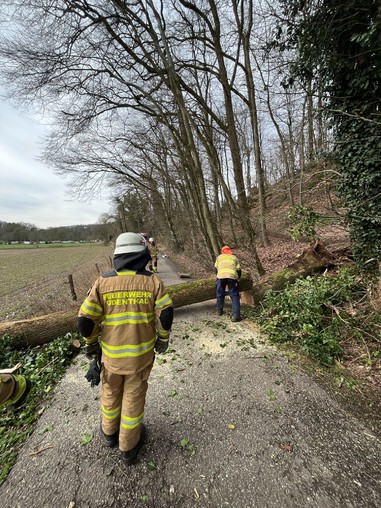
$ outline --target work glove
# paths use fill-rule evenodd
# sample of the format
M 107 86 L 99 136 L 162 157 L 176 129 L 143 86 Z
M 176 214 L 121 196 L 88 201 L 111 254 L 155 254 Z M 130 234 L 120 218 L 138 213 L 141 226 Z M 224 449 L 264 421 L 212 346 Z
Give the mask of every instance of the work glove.
M 155 343 L 155 349 L 156 353 L 160 354 L 165 353 L 168 348 L 169 341 L 168 339 L 164 339 L 159 336 L 158 336 Z
M 91 387 L 98 386 L 100 382 L 101 366 L 101 358 L 99 354 L 92 359 L 89 369 L 85 376 L 85 377 L 89 383 L 90 381 Z
M 94 342 L 95 343 L 85 345 L 85 354 L 88 359 L 91 360 L 96 357 L 101 356 L 101 350 L 100 345 L 98 341 Z

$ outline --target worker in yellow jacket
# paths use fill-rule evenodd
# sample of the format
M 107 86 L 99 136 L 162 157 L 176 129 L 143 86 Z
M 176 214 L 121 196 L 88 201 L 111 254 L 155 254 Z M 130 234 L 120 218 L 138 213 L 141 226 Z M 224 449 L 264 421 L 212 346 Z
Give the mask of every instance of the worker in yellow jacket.
M 31 381 L 21 375 L 15 375 L 12 371 L 16 369 L 5 369 L 0 371 L 0 405 L 5 406 L 11 406 L 12 408 L 16 408 L 22 405 L 31 388 Z
M 145 428 L 142 422 L 143 418 L 148 379 L 154 362 L 155 352 L 164 353 L 168 347 L 169 337 L 173 319 L 173 305 L 159 277 L 145 269 L 150 259 L 150 252 L 143 236 L 132 232 L 126 232 L 117 237 L 113 260 L 114 270 L 100 276 L 93 285 L 81 307 L 78 316 L 78 328 L 85 341 L 86 355 L 93 360 L 86 377 L 92 386 L 99 384 L 101 377 L 101 433 L 107 446 L 112 447 L 118 444 L 125 464 L 129 465 L 134 462 L 145 439 Z
M 238 282 L 241 276 L 241 267 L 237 258 L 229 246 L 223 246 L 221 252 L 215 262 L 214 267 L 216 274 L 216 291 L 217 309 L 218 315 L 222 315 L 224 305 L 226 288 L 228 288 L 230 299 L 231 297 L 233 315 L 232 320 L 233 322 L 237 322 L 241 320 L 240 309 L 240 299 L 238 286 Z

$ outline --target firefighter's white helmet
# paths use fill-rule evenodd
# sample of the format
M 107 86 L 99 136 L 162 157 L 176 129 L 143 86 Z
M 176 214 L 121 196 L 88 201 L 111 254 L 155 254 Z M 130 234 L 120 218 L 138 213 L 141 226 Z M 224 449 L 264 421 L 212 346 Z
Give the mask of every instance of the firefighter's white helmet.
M 143 251 L 146 247 L 146 242 L 143 236 L 140 234 L 130 232 L 126 232 L 121 234 L 117 237 L 115 246 L 114 255 L 131 253 Z

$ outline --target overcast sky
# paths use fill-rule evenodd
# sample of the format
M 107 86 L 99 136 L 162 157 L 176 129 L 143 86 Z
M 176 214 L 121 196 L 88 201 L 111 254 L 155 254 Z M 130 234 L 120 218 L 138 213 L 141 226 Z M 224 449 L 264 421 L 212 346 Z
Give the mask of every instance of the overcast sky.
M 101 214 L 109 212 L 110 206 L 107 200 L 107 196 L 102 196 L 89 202 L 73 201 L 67 193 L 64 179 L 55 175 L 53 171 L 36 160 L 41 153 L 40 141 L 44 131 L 44 127 L 36 121 L 32 120 L 30 115 L 22 113 L 0 99 L 0 221 L 29 223 L 41 228 L 97 223 Z

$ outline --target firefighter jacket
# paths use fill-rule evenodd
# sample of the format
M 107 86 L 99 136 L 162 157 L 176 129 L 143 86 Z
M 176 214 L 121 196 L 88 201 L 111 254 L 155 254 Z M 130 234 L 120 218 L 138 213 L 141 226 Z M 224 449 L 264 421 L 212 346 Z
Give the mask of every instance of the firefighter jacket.
M 157 249 L 156 245 L 152 245 L 149 247 L 151 258 L 157 258 L 158 256 L 158 247 Z
M 156 275 L 143 269 L 139 270 L 128 270 L 125 266 L 134 266 L 134 263 L 122 263 L 116 264 L 114 259 L 114 266 L 118 265 L 116 269 L 101 276 L 97 279 L 80 309 L 78 316 L 78 327 L 85 340 L 87 346 L 99 341 L 102 348 L 102 360 L 107 370 L 117 374 L 127 375 L 142 371 L 154 361 L 154 348 L 157 335 L 164 341 L 169 340 L 170 330 L 172 324 L 173 314 L 172 302 L 160 278 Z M 94 325 L 90 333 L 83 333 L 89 319 Z M 145 266 L 149 253 L 146 248 L 145 257 L 140 260 L 140 265 Z
M 228 247 L 223 247 L 222 252 L 217 258 L 214 265 L 218 280 L 219 279 L 232 279 L 239 280 L 241 276 L 241 269 L 240 264 L 237 258 L 233 253 Z

